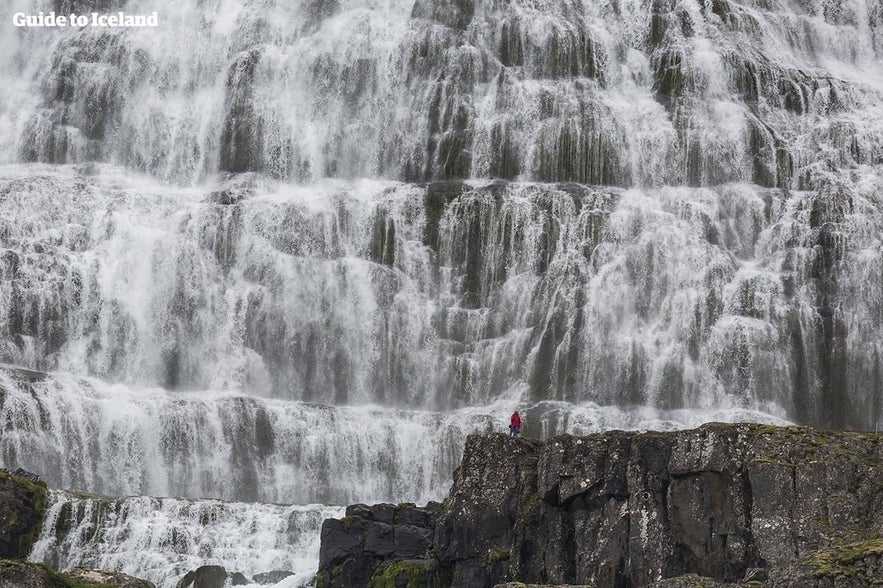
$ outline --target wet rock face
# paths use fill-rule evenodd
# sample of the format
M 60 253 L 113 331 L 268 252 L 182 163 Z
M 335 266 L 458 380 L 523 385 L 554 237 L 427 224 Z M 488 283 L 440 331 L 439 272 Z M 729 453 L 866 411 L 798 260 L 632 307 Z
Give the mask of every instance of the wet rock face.
M 807 428 L 709 424 L 695 430 L 666 433 L 610 432 L 586 437 L 560 436 L 544 443 L 500 435 L 470 436 L 445 509 L 436 521 L 431 558 L 448 574 L 451 586 L 489 586 L 513 580 L 547 586 L 567 584 L 617 587 L 686 586 L 701 576 L 702 587 L 756 581 L 775 586 L 839 586 L 866 585 L 840 582 L 845 577 L 874 577 L 883 547 L 883 498 L 878 492 L 883 466 L 880 435 L 843 432 L 821 432 Z M 322 535 L 322 570 L 328 586 L 365 586 L 375 571 L 407 557 L 364 516 L 327 523 Z M 342 584 L 330 569 L 362 570 Z M 369 543 L 373 550 L 368 568 L 365 562 Z M 826 576 L 833 584 L 811 579 Z
M 0 558 L 26 558 L 38 533 L 45 510 L 47 494 L 46 486 L 38 477 L 22 470 L 14 472 L 0 468 Z

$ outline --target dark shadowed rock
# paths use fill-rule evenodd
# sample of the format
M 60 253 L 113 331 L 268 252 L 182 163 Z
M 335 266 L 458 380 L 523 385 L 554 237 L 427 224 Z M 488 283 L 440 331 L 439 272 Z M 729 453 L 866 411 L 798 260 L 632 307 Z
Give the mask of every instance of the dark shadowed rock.
M 387 556 L 395 553 L 394 531 L 393 526 L 385 523 L 372 522 L 368 526 L 365 541 L 365 552 L 381 556 Z
M 359 503 L 361 504 L 350 505 L 346 507 L 345 513 L 345 517 L 360 517 L 368 519 L 372 519 L 372 510 L 370 506 Z
M 202 566 L 193 571 L 187 573 L 178 584 L 176 588 L 223 588 L 229 575 L 224 567 L 215 565 L 208 565 Z
M 653 588 L 749 588 L 749 585 L 742 583 L 727 583 L 718 581 L 712 578 L 702 576 L 695 574 L 689 574 L 678 577 L 666 579 L 654 583 Z
M 395 515 L 395 506 L 391 504 L 376 504 L 372 508 L 373 520 L 382 523 L 393 524 Z
M 543 442 L 497 434 L 469 437 L 445 507 L 434 518 L 411 505 L 396 511 L 392 551 L 388 553 L 388 525 L 373 520 L 378 509 L 360 505 L 348 510 L 347 530 L 341 521 L 326 521 L 329 532 L 322 535 L 322 587 L 365 586 L 369 582 L 392 581 L 404 572 L 393 565 L 425 561 L 424 571 L 431 569 L 431 581 L 457 587 L 486 587 L 517 581 L 538 586 L 684 587 L 755 586 L 793 587 L 866 586 L 882 579 L 883 503 L 879 480 L 883 479 L 883 437 L 872 433 L 828 432 L 799 427 L 709 424 L 692 431 L 633 433 L 615 431 L 584 437 L 562 436 Z M 435 521 L 431 548 L 418 555 L 428 536 L 428 518 Z
M 399 556 L 412 558 L 423 555 L 432 547 L 433 541 L 433 529 L 408 525 L 396 525 L 394 528 L 394 548 L 393 552 Z
M 22 470 L 14 472 L 0 469 L 0 558 L 23 558 L 27 557 L 40 529 L 46 506 L 47 492 L 45 484 L 36 476 Z
M 363 518 L 355 516 L 348 516 L 341 520 L 329 519 L 323 522 L 320 535 L 321 539 L 320 558 L 319 565 L 320 569 L 336 565 L 349 558 L 356 553 L 360 553 L 364 550 L 365 534 L 369 523 Z
M 324 522 L 321 533 L 320 563 L 317 586 L 365 586 L 369 584 L 380 586 L 421 586 L 440 587 L 449 585 L 447 570 L 440 566 L 432 551 L 434 529 L 441 507 L 437 502 L 422 508 L 411 504 L 390 505 L 382 504 L 371 507 L 361 504 L 349 506 L 343 519 L 329 519 Z
M 275 570 L 273 571 L 260 573 L 253 575 L 253 581 L 258 584 L 264 585 L 275 584 L 289 577 L 294 575 L 294 573 L 286 570 Z

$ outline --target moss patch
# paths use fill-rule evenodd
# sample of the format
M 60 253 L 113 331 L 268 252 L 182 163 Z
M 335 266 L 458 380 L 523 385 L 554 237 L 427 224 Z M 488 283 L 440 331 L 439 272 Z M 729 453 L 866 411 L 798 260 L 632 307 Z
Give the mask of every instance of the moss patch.
M 353 522 L 361 518 L 362 517 L 356 516 L 346 516 L 340 519 L 341 524 L 345 530 L 349 530 Z
M 842 545 L 818 551 L 804 558 L 801 563 L 812 567 L 817 575 L 823 576 L 844 577 L 855 576 L 865 568 L 856 564 L 869 556 L 883 556 L 883 539 L 878 538 L 870 540 Z
M 427 570 L 425 565 L 419 563 L 404 561 L 399 561 L 391 564 L 380 570 L 373 575 L 369 581 L 368 588 L 396 588 L 398 579 L 401 578 L 405 581 L 406 588 L 419 588 L 428 585 Z
M 510 559 L 511 555 L 511 551 L 508 549 L 490 549 L 480 557 L 482 563 L 488 566 L 491 566 L 497 562 Z

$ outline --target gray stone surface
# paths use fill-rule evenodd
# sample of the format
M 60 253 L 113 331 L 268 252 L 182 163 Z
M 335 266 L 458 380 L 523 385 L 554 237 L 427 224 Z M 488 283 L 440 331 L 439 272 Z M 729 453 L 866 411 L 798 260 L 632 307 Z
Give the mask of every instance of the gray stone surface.
M 837 574 L 827 576 L 808 562 L 823 550 L 883 538 L 882 436 L 870 433 L 826 432 L 798 427 L 709 424 L 695 430 L 665 433 L 611 432 L 584 437 L 562 436 L 543 442 L 497 434 L 469 437 L 446 504 L 435 523 L 431 557 L 448 573 L 451 587 L 491 586 L 514 580 L 541 585 L 579 585 L 614 587 L 752 585 L 850 587 L 880 576 L 876 552 L 870 548 L 865 563 L 840 566 Z M 403 543 L 383 558 L 375 547 L 366 559 L 371 518 L 361 506 L 347 533 L 338 522 L 327 522 L 322 539 L 324 586 L 362 586 L 387 563 L 411 557 Z M 334 565 L 360 571 L 361 577 L 333 576 L 329 571 Z

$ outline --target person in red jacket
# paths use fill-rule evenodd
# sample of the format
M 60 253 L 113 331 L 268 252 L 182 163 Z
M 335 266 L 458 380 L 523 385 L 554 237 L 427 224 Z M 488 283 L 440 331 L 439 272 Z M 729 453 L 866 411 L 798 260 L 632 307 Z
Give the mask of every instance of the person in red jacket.
M 519 413 L 516 410 L 512 415 L 510 419 L 510 426 L 509 428 L 510 432 L 510 436 L 517 436 L 520 434 L 521 420 Z

